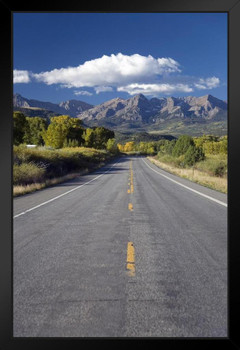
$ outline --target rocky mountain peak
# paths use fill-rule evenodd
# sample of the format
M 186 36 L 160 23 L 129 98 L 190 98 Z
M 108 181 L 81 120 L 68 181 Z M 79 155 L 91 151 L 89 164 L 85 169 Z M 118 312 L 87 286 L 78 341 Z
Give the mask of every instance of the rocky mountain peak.
M 205 108 L 205 109 L 208 108 L 208 109 L 217 108 L 215 107 L 225 110 L 227 110 L 227 104 L 223 101 L 209 94 L 201 97 L 196 98 L 196 104 Z
M 227 103 L 211 95 L 206 95 L 199 97 L 192 96 L 180 97 L 169 97 L 153 98 L 149 99 L 142 94 L 138 94 L 128 99 L 124 99 L 119 97 L 109 100 L 95 106 L 90 105 L 85 102 L 77 100 L 70 100 L 56 104 L 34 100 L 29 100 L 16 93 L 14 96 L 14 107 L 25 108 L 26 111 L 30 107 L 39 107 L 58 114 L 67 114 L 73 117 L 77 117 L 83 121 L 86 126 L 103 126 L 113 128 L 129 128 L 145 128 L 152 127 L 156 128 L 161 126 L 163 122 L 194 123 L 202 123 L 212 121 L 227 121 Z
M 138 94 L 133 97 L 129 98 L 127 101 L 128 106 L 131 107 L 143 108 L 147 109 L 151 108 L 151 104 L 149 100 L 142 94 Z
M 14 94 L 13 99 L 13 106 L 16 108 L 28 108 L 33 107 L 45 109 L 54 112 L 58 114 L 66 114 L 67 110 L 67 114 L 75 118 L 77 114 L 93 107 L 93 105 L 91 105 L 85 102 L 78 100 L 69 100 L 58 104 L 49 102 L 45 102 L 31 99 L 28 99 L 23 97 L 19 94 Z
M 15 95 L 14 93 L 13 100 L 13 105 L 17 107 L 21 107 L 26 108 L 30 106 L 27 100 L 23 98 L 20 94 L 16 93 Z
M 141 94 L 138 94 L 130 98 L 129 100 L 136 101 L 138 104 L 140 101 L 149 102 L 149 101 L 144 95 L 140 93 Z
M 140 93 L 136 95 L 132 98 L 135 99 L 140 99 L 147 100 L 147 98 L 142 94 Z

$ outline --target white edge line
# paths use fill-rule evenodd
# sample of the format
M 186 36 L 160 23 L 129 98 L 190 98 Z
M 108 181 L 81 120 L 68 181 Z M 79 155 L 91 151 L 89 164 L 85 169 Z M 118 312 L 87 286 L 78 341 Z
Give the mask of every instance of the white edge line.
M 14 216 L 13 218 L 16 218 L 27 213 L 28 212 L 32 211 L 40 207 L 57 199 L 62 197 L 63 196 L 80 188 L 94 181 L 102 176 L 106 173 L 110 171 L 118 162 L 118 161 L 112 165 L 109 169 L 102 174 L 99 175 L 93 179 L 87 182 L 72 189 L 62 194 L 51 199 L 40 204 L 25 211 Z
M 157 171 L 147 164 L 148 163 L 144 161 L 142 157 L 143 162 L 152 170 L 158 174 L 177 184 L 189 190 L 202 196 L 220 204 L 226 207 L 227 207 L 227 204 L 214 198 L 204 194 L 185 185 L 184 185 L 177 181 Z

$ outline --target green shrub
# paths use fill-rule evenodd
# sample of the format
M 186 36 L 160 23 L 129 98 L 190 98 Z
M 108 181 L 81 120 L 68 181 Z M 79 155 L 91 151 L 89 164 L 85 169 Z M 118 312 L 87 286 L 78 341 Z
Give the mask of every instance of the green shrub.
M 194 147 L 195 146 L 194 143 L 193 138 L 187 135 L 184 135 L 180 136 L 176 142 L 176 143 L 172 151 L 172 155 L 176 157 L 178 157 L 186 153 L 189 147 L 192 146 Z
M 33 183 L 42 182 L 44 178 L 45 170 L 44 168 L 37 165 L 33 163 L 23 163 L 19 165 L 15 164 L 14 163 L 13 170 L 13 184 L 16 185 L 25 185 Z
M 73 147 L 79 147 L 79 141 L 76 139 L 67 139 L 67 137 L 64 141 L 63 146 L 64 148 L 68 147 L 72 148 Z
M 53 150 L 42 148 L 28 148 L 23 145 L 18 146 L 14 146 L 13 150 L 14 160 L 14 184 L 28 184 L 34 182 L 43 181 L 57 177 L 60 177 L 72 172 L 76 172 L 85 169 L 93 169 L 96 165 L 105 161 L 111 157 L 110 153 L 105 150 L 97 150 L 92 148 L 76 147 L 70 147 L 57 150 Z
M 109 138 L 106 144 L 106 149 L 110 152 L 114 154 L 117 154 L 118 152 L 117 142 L 116 142 L 115 138 L 111 138 L 110 140 Z
M 160 151 L 157 156 L 157 159 L 162 162 L 170 164 L 177 167 L 183 167 L 184 165 L 184 155 L 177 157 L 177 158 L 171 155 L 167 154 L 162 154 Z
M 176 143 L 176 140 L 168 141 L 170 140 L 165 140 L 165 144 L 161 147 L 161 151 L 162 149 L 163 153 L 172 154 L 174 148 Z
M 184 165 L 188 166 L 192 166 L 193 165 L 197 162 L 203 160 L 204 160 L 205 156 L 201 148 L 194 145 L 190 146 L 184 156 Z
M 209 156 L 203 161 L 196 163 L 196 168 L 201 171 L 204 171 L 210 174 L 211 175 L 222 177 L 226 176 L 227 174 L 227 158 L 223 156 L 217 155 L 219 156 L 213 155 L 211 156 Z

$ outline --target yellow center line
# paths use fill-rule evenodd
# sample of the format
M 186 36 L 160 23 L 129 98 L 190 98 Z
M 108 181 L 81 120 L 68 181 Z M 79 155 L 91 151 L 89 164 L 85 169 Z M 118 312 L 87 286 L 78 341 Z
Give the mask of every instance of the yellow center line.
M 130 190 L 128 190 L 128 193 L 133 193 L 134 189 L 133 182 L 133 175 L 132 164 L 132 160 L 130 163 L 130 177 L 129 181 L 130 181 L 128 184 L 129 187 L 130 185 Z
M 129 203 L 128 205 L 128 209 L 131 211 L 133 211 L 133 207 L 132 203 Z
M 128 194 L 133 193 L 134 189 L 133 182 L 133 175 L 132 164 L 132 160 L 130 163 L 130 176 L 128 184 L 129 187 L 127 191 Z M 129 203 L 128 205 L 128 209 L 131 211 L 133 211 L 133 207 L 132 203 Z
M 133 244 L 133 242 L 128 242 L 127 249 L 127 265 L 128 275 L 130 276 L 134 276 L 135 274 L 135 250 Z
M 127 249 L 127 256 L 126 267 L 128 275 L 131 277 L 135 276 L 135 250 L 133 244 L 133 242 L 128 242 Z M 128 185 L 130 188 L 128 189 L 128 193 L 133 193 L 133 179 L 132 160 L 130 163 L 130 177 Z M 133 211 L 133 204 L 131 203 L 128 204 L 128 209 L 131 211 Z

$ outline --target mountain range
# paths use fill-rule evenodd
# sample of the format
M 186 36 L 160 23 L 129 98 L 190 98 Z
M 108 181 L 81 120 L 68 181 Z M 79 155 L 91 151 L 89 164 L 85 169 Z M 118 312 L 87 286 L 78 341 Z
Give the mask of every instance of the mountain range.
M 39 115 L 45 111 L 45 115 L 49 114 L 50 115 L 69 115 L 72 117 L 76 117 L 80 113 L 84 111 L 93 107 L 94 106 L 85 102 L 77 100 L 70 100 L 56 104 L 49 102 L 45 102 L 37 100 L 32 99 L 28 99 L 23 97 L 19 94 L 13 94 L 13 106 L 15 110 L 21 110 L 30 116 L 40 113 Z
M 57 104 L 24 98 L 19 94 L 15 94 L 13 100 L 14 110 L 20 110 L 29 116 L 33 116 L 37 115 L 45 117 L 56 115 L 66 114 L 81 119 L 85 126 L 104 126 L 117 131 L 135 131 L 164 132 L 168 134 L 176 135 L 182 133 L 196 134 L 197 135 L 204 133 L 223 134 L 227 134 L 227 102 L 219 99 L 211 95 L 207 95 L 199 97 L 190 96 L 182 97 L 153 98 L 149 99 L 142 94 L 136 95 L 128 99 L 116 98 L 95 106 L 86 103 L 78 100 L 70 100 Z

